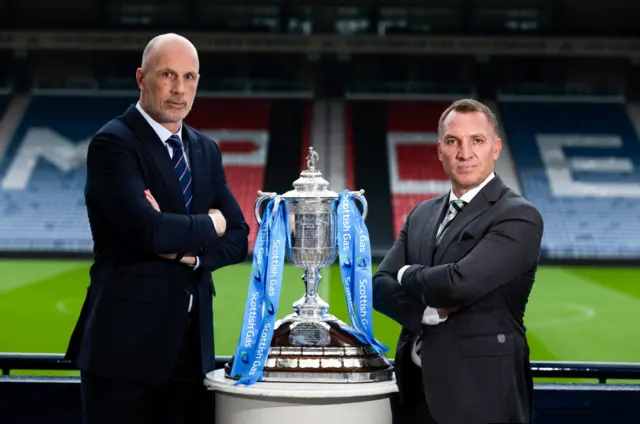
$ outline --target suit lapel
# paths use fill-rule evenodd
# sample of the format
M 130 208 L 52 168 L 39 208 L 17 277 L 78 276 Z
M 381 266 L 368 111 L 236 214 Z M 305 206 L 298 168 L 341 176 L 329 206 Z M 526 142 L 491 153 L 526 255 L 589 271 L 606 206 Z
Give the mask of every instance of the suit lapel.
M 173 211 L 186 212 L 182 190 L 174 167 L 168 152 L 163 143 L 153 129 L 133 105 L 125 112 L 124 117 L 140 141 L 146 148 L 149 152 L 165 184 L 171 203 L 171 207 Z
M 495 177 L 473 198 L 471 202 L 462 209 L 452 222 L 444 234 L 442 239 L 437 246 L 435 251 L 434 264 L 440 264 L 443 257 L 451 243 L 454 241 L 464 228 L 489 209 L 500 197 L 505 186 L 499 177 L 496 174 Z
M 424 226 L 420 234 L 420 243 L 418 253 L 419 260 L 428 266 L 432 266 L 433 253 L 435 246 L 435 236 L 439 222 L 442 220 L 447 204 L 446 199 L 448 199 L 449 194 L 447 193 L 439 198 L 433 205 L 431 210 L 427 212 L 428 216 Z
M 193 197 L 191 209 L 192 213 L 206 213 L 210 205 L 206 204 L 206 192 L 207 188 L 206 183 L 206 158 L 203 151 L 202 141 L 192 129 L 183 123 L 183 138 L 188 145 L 189 159 L 192 177 L 192 193 Z

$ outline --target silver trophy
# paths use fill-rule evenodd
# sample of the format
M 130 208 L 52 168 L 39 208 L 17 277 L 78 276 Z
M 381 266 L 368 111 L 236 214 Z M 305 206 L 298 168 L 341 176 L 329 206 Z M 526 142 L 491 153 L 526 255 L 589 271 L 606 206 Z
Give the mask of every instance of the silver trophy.
M 263 374 L 263 381 L 356 383 L 390 380 L 393 375 L 393 369 L 386 357 L 379 355 L 373 348 L 361 342 L 347 330 L 348 326 L 336 317 L 328 313 L 329 305 L 319 297 L 320 270 L 334 263 L 338 256 L 337 233 L 337 208 L 340 195 L 328 189 L 329 184 L 316 167 L 320 155 L 310 147 L 307 159 L 307 168 L 293 184 L 294 189 L 282 195 L 290 225 L 286 253 L 287 260 L 304 271 L 303 280 L 306 288 L 304 296 L 293 304 L 294 312 L 275 323 L 275 328 Z M 276 193 L 259 191 L 254 211 L 257 222 L 261 222 L 260 210 L 263 203 L 276 197 Z M 367 217 L 368 207 L 363 190 L 350 193 L 362 203 L 363 219 Z M 226 364 L 226 374 L 230 377 L 231 364 Z

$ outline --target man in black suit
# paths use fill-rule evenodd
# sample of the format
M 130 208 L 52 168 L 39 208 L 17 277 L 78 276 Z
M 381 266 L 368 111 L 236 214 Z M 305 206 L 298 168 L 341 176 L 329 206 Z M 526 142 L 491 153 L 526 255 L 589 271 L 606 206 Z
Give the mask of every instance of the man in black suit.
M 502 145 L 497 133 L 496 118 L 489 108 L 475 100 L 463 99 L 454 103 L 444 111 L 439 123 L 437 148 L 440 160 L 451 181 L 451 191 L 441 196 L 421 202 L 411 210 L 397 240 L 383 260 L 373 278 L 373 307 L 402 325 L 395 361 L 402 411 L 407 422 L 431 424 L 527 423 L 531 421 L 533 388 L 523 316 L 536 273 L 544 222 L 533 205 L 509 189 L 494 172 L 494 161 L 498 159 Z
M 219 147 L 210 138 L 182 123 L 193 103 L 199 78 L 199 63 L 196 49 L 187 39 L 174 34 L 165 34 L 152 39 L 143 53 L 142 64 L 135 74 L 140 92 L 139 102 L 101 128 L 93 137 L 88 149 L 85 197 L 94 243 L 94 262 L 90 271 L 91 283 L 67 352 L 67 357 L 75 362 L 81 371 L 83 418 L 85 424 L 213 423 L 213 398 L 203 385 L 204 374 L 214 369 L 212 297 L 215 293 L 211 274 L 213 270 L 246 260 L 249 228 L 238 204 L 227 185 Z

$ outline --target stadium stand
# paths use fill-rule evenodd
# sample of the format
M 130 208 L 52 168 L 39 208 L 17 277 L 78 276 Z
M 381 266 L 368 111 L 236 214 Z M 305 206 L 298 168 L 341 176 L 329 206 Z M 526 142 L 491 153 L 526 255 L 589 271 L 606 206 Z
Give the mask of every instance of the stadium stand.
M 437 196 L 449 190 L 450 184 L 437 155 L 436 145 L 438 140 L 437 133 L 438 120 L 443 111 L 449 106 L 450 102 L 439 101 L 425 102 L 390 101 L 386 103 L 387 138 L 387 154 L 393 216 L 394 234 L 398 234 L 404 223 L 406 216 L 413 207 L 421 201 Z
M 435 152 L 437 118 L 452 99 L 474 96 L 496 110 L 505 147 L 496 168 L 505 182 L 540 208 L 545 221 L 541 266 L 525 318 L 532 360 L 532 376 L 536 378 L 533 424 L 639 423 L 640 368 L 634 342 L 640 339 L 633 315 L 638 297 L 635 283 L 640 257 L 640 155 L 640 63 L 638 52 L 640 2 L 625 0 L 532 0 L 344 1 L 248 0 L 227 5 L 204 0 L 192 0 L 185 9 L 180 1 L 96 0 L 63 0 L 41 7 L 38 0 L 0 3 L 0 140 L 0 254 L 4 280 L 0 281 L 2 327 L 0 361 L 0 423 L 81 422 L 79 382 L 62 356 L 71 322 L 80 310 L 89 261 L 39 261 L 44 257 L 87 256 L 92 246 L 82 191 L 85 179 L 84 158 L 89 138 L 104 122 L 120 113 L 139 96 L 133 76 L 147 37 L 170 30 L 193 37 L 199 51 L 201 80 L 197 100 L 187 122 L 219 141 L 227 177 L 250 226 L 250 250 L 258 230 L 253 213 L 257 190 L 286 193 L 303 168 L 309 146 L 324 147 L 320 167 L 332 189 L 364 189 L 370 207 L 367 221 L 374 262 L 379 262 L 397 237 L 408 213 L 416 203 L 450 189 Z M 248 263 L 220 275 L 216 325 L 217 369 L 231 359 L 225 355 L 237 341 L 235 312 Z M 340 291 L 326 278 L 327 300 L 338 315 Z M 395 343 L 396 334 L 378 317 L 375 331 Z M 626 268 L 599 267 L 599 260 L 623 262 Z M 329 163 L 335 151 L 345 155 Z M 25 255 L 34 261 L 11 260 Z M 561 266 L 546 266 L 550 258 Z
M 350 128 L 351 135 L 344 138 L 349 141 L 352 150 L 355 183 L 353 187 L 366 190 L 365 195 L 370 206 L 367 223 L 370 233 L 372 257 L 381 258 L 392 244 L 396 236 L 392 231 L 391 198 L 389 186 L 386 140 L 386 123 L 384 102 L 358 100 L 349 102 L 348 113 L 345 128 Z
M 543 256 L 553 259 L 637 259 L 640 255 L 640 191 L 638 167 L 640 163 L 640 142 L 624 103 L 501 101 L 499 107 L 525 197 L 539 208 L 545 220 L 545 231 L 543 239 Z
M 346 187 L 353 189 L 360 189 L 355 186 L 355 175 L 354 152 L 353 131 L 353 127 L 351 110 L 351 106 L 350 102 L 345 102 L 345 112 L 344 118 L 345 134 L 344 138 L 345 140 L 345 181 Z
M 451 100 L 355 100 L 348 103 L 345 126 L 348 130 L 346 146 L 355 163 L 356 187 L 365 189 L 372 208 L 369 227 L 377 229 L 372 240 L 372 249 L 382 255 L 397 237 L 410 210 L 420 202 L 447 192 L 450 188 L 450 183 L 437 156 L 437 126 L 441 113 L 451 104 Z M 499 160 L 500 170 L 507 174 L 506 182 L 518 186 L 509 154 Z
M 640 144 L 633 114 L 636 109 L 622 102 L 525 101 L 513 97 L 496 103 L 500 130 L 504 146 L 498 169 L 504 173 L 503 178 L 515 191 L 521 193 L 541 210 L 546 223 L 542 259 L 559 260 L 627 260 L 640 258 L 640 238 L 637 230 L 640 213 L 640 191 L 638 166 L 640 161 Z M 374 204 L 391 205 L 391 216 L 384 218 L 384 211 L 374 212 L 372 219 L 393 223 L 393 240 L 397 236 L 409 211 L 419 202 L 445 192 L 449 189 L 448 178 L 442 170 L 436 151 L 438 118 L 451 101 L 409 101 L 405 100 L 369 101 L 358 100 L 349 102 L 346 116 L 347 140 L 354 140 L 356 186 L 366 188 Z M 389 235 L 376 233 L 376 247 L 381 250 L 390 245 Z M 388 188 L 389 194 L 370 191 L 377 186 Z M 384 151 L 378 140 L 384 136 Z M 375 157 L 384 157 L 384 163 Z
M 37 95 L 32 98 L 0 164 L 0 173 L 3 177 L 0 187 L 2 221 L 0 219 L 0 246 L 3 251 L 37 251 L 46 252 L 58 250 L 72 252 L 90 251 L 92 247 L 83 194 L 85 171 L 83 166 L 89 139 L 106 121 L 124 110 L 132 101 L 132 97 L 107 97 L 55 96 Z
M 185 122 L 208 135 L 213 139 L 217 141 L 223 154 L 223 160 L 228 184 L 236 197 L 251 227 L 249 245 L 253 246 L 257 230 L 257 225 L 249 213 L 253 208 L 256 197 L 256 192 L 263 187 L 269 140 L 269 112 L 270 102 L 262 99 L 228 99 L 202 98 L 195 102 L 192 111 Z
M 0 249 L 9 252 L 91 252 L 92 244 L 84 202 L 83 191 L 86 173 L 84 164 L 89 139 L 105 122 L 121 113 L 136 100 L 136 96 L 64 95 L 33 95 L 0 163 L 0 215 Z M 278 189 L 288 189 L 299 170 L 295 161 L 287 163 L 287 153 L 299 158 L 305 117 L 305 101 L 205 97 L 197 99 L 186 122 L 217 140 L 223 152 L 223 159 L 229 185 L 236 196 L 251 227 L 250 246 L 252 246 L 258 229 L 252 214 L 257 191 L 264 188 L 267 158 L 283 163 L 270 168 L 286 182 L 278 184 Z M 269 151 L 270 132 L 280 142 L 274 146 L 277 151 Z M 0 107 L 7 102 L 6 98 L 0 98 Z

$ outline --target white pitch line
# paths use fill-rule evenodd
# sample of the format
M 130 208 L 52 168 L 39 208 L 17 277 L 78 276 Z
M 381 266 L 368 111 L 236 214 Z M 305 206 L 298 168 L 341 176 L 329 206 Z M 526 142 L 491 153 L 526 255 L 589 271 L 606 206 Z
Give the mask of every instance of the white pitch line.
M 82 301 L 77 298 L 68 298 L 56 302 L 56 310 L 60 312 L 61 313 L 68 315 L 76 315 L 78 314 L 78 310 L 72 308 L 68 305 L 75 303 L 73 302 L 80 302 Z
M 596 310 L 587 305 L 585 305 L 573 302 L 558 302 L 559 310 L 570 311 L 567 317 L 551 317 L 547 319 L 537 320 L 534 319 L 530 322 L 525 322 L 526 328 L 556 327 L 565 325 L 585 322 L 594 319 L 596 315 Z

